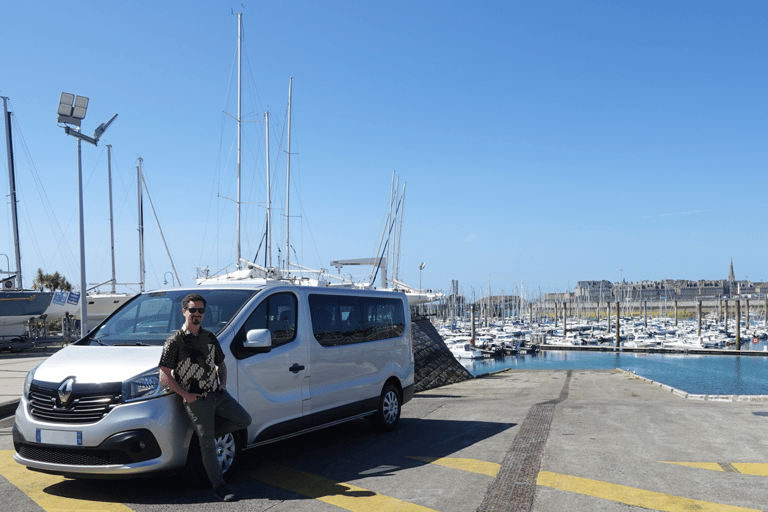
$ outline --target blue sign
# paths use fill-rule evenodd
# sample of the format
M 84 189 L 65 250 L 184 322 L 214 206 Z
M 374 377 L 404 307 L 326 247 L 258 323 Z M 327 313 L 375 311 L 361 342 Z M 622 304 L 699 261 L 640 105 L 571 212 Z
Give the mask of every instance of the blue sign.
M 61 305 L 65 305 L 68 294 L 68 292 L 58 291 L 56 293 L 55 291 L 52 301 L 53 304 Z
M 77 305 L 79 301 L 80 296 L 80 292 L 69 292 L 69 296 L 66 303 L 70 304 Z

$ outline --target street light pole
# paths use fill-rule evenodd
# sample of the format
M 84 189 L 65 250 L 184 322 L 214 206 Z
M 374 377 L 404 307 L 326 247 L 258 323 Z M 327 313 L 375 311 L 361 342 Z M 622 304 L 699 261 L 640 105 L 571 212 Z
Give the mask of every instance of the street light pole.
M 57 111 L 58 115 L 57 122 L 62 124 L 66 134 L 77 138 L 78 163 L 79 215 L 80 239 L 80 304 L 81 338 L 88 333 L 87 322 L 87 295 L 85 271 L 84 215 L 83 200 L 82 167 L 82 160 L 81 141 L 84 140 L 97 147 L 99 139 L 117 116 L 116 113 L 108 122 L 100 124 L 96 129 L 92 138 L 80 132 L 81 121 L 85 117 L 89 99 L 85 97 L 77 96 L 67 93 L 62 93 Z M 76 128 L 69 126 L 73 124 Z
M 79 235 L 80 247 L 80 305 L 81 327 L 81 338 L 87 334 L 87 309 L 86 286 L 85 257 L 84 228 L 83 188 L 82 177 L 81 138 L 77 138 L 78 167 L 79 206 L 79 227 L 80 231 Z

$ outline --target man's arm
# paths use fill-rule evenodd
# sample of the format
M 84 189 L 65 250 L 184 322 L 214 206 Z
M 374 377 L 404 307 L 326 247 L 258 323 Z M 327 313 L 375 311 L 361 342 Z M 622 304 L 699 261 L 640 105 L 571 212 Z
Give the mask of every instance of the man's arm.
M 180 386 L 173 376 L 172 369 L 162 366 L 159 366 L 160 372 L 160 382 L 175 393 L 181 396 L 184 402 L 191 403 L 198 399 L 201 395 L 189 393 Z
M 216 367 L 217 368 L 220 384 L 219 389 L 223 391 L 226 390 L 227 372 L 226 364 L 222 360 L 221 364 Z

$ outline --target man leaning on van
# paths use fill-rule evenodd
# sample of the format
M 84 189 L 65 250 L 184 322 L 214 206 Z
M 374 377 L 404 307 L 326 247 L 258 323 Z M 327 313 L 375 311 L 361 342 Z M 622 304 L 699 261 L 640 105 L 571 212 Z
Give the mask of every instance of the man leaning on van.
M 199 440 L 203 464 L 213 487 L 213 496 L 222 501 L 234 501 L 236 496 L 227 489 L 216 453 L 215 437 L 246 428 L 251 422 L 251 416 L 226 390 L 227 370 L 222 349 L 215 334 L 201 327 L 206 308 L 206 301 L 201 295 L 192 293 L 185 296 L 182 302 L 182 311 L 185 321 L 181 328 L 166 340 L 160 361 L 161 381 L 167 388 L 181 396 L 185 410 L 193 423 Z M 214 421 L 220 427 L 215 433 Z

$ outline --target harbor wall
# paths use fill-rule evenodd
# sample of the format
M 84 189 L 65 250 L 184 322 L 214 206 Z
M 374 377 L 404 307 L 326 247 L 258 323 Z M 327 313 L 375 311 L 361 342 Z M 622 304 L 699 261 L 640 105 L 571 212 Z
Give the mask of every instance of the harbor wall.
M 614 317 L 616 301 L 608 303 L 604 301 L 599 303 L 586 301 L 582 302 L 565 302 L 568 316 L 576 316 L 594 318 L 598 316 L 603 320 L 606 316 L 607 307 L 610 306 L 611 316 Z M 762 298 L 749 299 L 741 298 L 740 303 L 742 317 L 749 314 L 751 321 L 765 321 L 766 315 L 766 300 Z M 647 300 L 647 310 L 649 318 L 675 318 L 675 300 Z M 644 316 L 646 301 L 619 301 L 621 316 L 637 318 Z M 715 314 L 722 319 L 725 313 L 725 299 L 705 299 L 700 301 L 702 306 L 702 315 Z M 555 317 L 562 317 L 563 303 L 548 303 L 546 304 L 537 304 L 533 306 L 534 316 Z M 687 318 L 695 319 L 697 315 L 698 300 L 683 300 L 677 299 L 677 316 L 681 319 Z M 728 316 L 732 320 L 736 313 L 736 299 L 730 298 L 728 302 Z
M 473 378 L 472 374 L 456 360 L 431 322 L 427 319 L 422 318 L 412 322 L 415 369 L 414 383 L 416 392 L 427 390 L 454 383 L 465 381 Z

